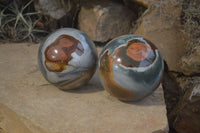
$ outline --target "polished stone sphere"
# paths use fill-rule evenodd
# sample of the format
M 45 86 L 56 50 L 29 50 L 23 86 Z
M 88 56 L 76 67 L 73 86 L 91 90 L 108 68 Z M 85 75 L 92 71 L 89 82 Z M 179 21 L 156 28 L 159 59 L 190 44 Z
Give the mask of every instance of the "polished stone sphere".
M 137 101 L 142 99 L 152 93 L 160 84 L 163 72 L 164 66 L 163 60 L 157 48 L 151 42 L 147 40 L 142 37 L 135 35 L 124 35 L 119 37 L 112 40 L 105 46 L 100 54 L 98 62 L 98 71 L 100 78 L 102 84 L 105 89 L 112 95 L 123 101 Z
M 96 69 L 97 59 L 97 52 L 94 43 L 90 40 L 88 36 L 82 32 L 78 30 L 70 28 L 63 28 L 54 32 L 47 37 L 41 44 L 39 48 L 38 55 L 38 63 L 41 71 L 46 80 L 58 87 L 58 88 L 66 90 L 67 89 L 73 89 L 78 87 L 86 83 L 90 80 Z

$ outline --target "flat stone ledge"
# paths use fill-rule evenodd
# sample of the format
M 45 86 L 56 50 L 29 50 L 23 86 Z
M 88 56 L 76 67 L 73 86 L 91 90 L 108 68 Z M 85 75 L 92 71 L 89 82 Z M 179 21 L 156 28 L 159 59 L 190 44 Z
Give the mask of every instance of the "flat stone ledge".
M 0 45 L 0 86 L 0 102 L 4 104 L 14 111 L 17 114 L 29 120 L 37 126 L 47 131 L 58 133 L 78 133 L 82 132 L 93 133 L 112 133 L 110 132 L 121 133 L 164 133 L 168 133 L 168 123 L 166 113 L 165 101 L 164 100 L 162 86 L 161 86 L 151 95 L 139 102 L 133 103 L 124 103 L 109 95 L 101 86 L 97 74 L 95 74 L 88 84 L 75 90 L 67 91 L 61 91 L 46 81 L 41 74 L 37 64 L 37 52 L 39 45 L 29 45 L 25 43 L 23 44 L 8 44 Z

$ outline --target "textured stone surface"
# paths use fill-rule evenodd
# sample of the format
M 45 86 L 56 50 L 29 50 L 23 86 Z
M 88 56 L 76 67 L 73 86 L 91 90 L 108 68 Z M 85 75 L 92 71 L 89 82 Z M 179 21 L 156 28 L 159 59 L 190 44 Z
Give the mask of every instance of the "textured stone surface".
M 192 53 L 189 54 L 191 55 L 185 55 L 183 58 L 182 56 L 181 63 L 181 68 L 184 74 L 188 75 L 193 74 L 200 74 L 200 46 L 196 46 L 195 48 L 194 46 L 194 49 Z
M 180 85 L 183 89 L 183 91 L 185 91 L 184 95 L 175 108 L 170 114 L 169 116 L 169 120 L 171 119 L 175 119 L 175 121 L 173 123 L 174 127 L 178 133 L 199 133 L 200 131 L 200 78 L 198 77 L 194 77 L 190 78 L 183 78 L 179 79 Z
M 79 8 L 76 6 L 79 5 L 74 3 L 77 1 L 65 0 L 34 0 L 34 6 L 36 11 L 40 12 L 39 16 L 43 16 L 43 20 L 42 18 L 37 24 L 38 27 L 44 28 L 48 31 L 54 31 L 59 28 L 66 27 L 74 27 L 76 24 L 75 19 L 77 15 Z
M 95 3 L 90 6 L 91 7 L 83 6 L 79 14 L 78 21 L 80 30 L 86 33 L 92 40 L 96 41 L 105 42 L 116 37 L 124 34 L 128 34 L 131 27 L 131 24 L 136 17 L 132 11 L 126 7 L 117 3 L 106 1 L 108 2 L 103 2 Z
M 59 19 L 66 15 L 65 9 L 61 6 L 65 6 L 60 4 L 62 3 L 60 3 L 56 0 L 38 0 L 36 1 L 35 2 L 35 9 L 45 15 L 48 15 L 55 19 Z
M 14 112 L 4 105 L 0 103 L 0 133 L 47 133 L 47 132 L 46 132 L 32 124 L 32 123 L 24 118 L 23 118 L 19 116 Z M 49 131 L 48 133 L 51 133 Z
M 33 122 L 35 125 L 51 132 L 56 132 L 63 133 L 70 132 L 77 133 L 84 132 L 91 133 L 95 132 L 99 133 L 106 132 L 112 132 L 119 133 L 123 132 L 130 133 L 136 132 L 140 133 L 163 132 L 168 132 L 168 125 L 162 87 L 158 89 L 151 95 L 139 102 L 135 103 L 124 103 L 110 96 L 101 86 L 97 75 L 96 74 L 87 85 L 83 86 L 76 90 L 66 91 L 62 91 L 47 82 L 42 76 L 37 65 L 37 55 L 38 45 L 27 46 L 28 44 L 8 44 L 4 45 L 0 45 L 0 62 L 1 66 L 0 71 L 1 75 L 0 76 L 0 85 L 0 102 L 6 105 L 19 115 Z
M 159 0 L 123 0 L 126 5 L 129 4 L 136 3 L 134 4 L 142 5 L 146 7 L 150 7 L 151 4 Z
M 181 31 L 180 17 L 182 9 L 182 3 L 178 0 L 162 0 L 158 1 L 150 2 L 148 7 L 149 7 L 145 12 L 141 18 L 139 25 L 134 34 L 140 35 L 150 40 L 157 46 L 168 66 L 170 71 L 175 71 L 179 72 L 181 71 L 180 66 L 180 58 L 185 54 L 185 50 L 186 42 L 184 39 L 185 37 Z

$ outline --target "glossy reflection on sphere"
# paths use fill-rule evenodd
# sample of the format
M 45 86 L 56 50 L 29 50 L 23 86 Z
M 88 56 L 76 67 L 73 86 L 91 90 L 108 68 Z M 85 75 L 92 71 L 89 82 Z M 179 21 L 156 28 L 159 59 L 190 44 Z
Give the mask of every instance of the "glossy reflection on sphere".
M 39 48 L 38 55 L 38 63 L 41 71 L 44 77 L 51 83 L 55 85 L 61 89 L 72 89 L 80 86 L 86 83 L 90 80 L 96 69 L 97 57 L 97 52 L 95 47 L 93 43 L 86 34 L 78 30 L 70 28 L 62 28 L 49 35 L 41 44 Z
M 101 82 L 105 89 L 112 95 L 123 101 L 135 101 L 140 100 L 150 94 L 159 86 L 162 76 L 164 67 L 163 60 L 157 48 L 149 41 L 139 36 L 133 35 L 125 35 L 114 39 L 105 46 L 100 54 L 98 62 L 98 70 Z

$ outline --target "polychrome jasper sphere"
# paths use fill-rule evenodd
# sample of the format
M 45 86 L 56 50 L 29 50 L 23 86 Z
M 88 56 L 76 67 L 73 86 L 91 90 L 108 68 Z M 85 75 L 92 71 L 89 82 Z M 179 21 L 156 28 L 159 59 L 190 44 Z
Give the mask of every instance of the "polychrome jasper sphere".
M 101 82 L 104 88 L 112 95 L 123 101 L 135 101 L 140 100 L 150 94 L 159 86 L 161 79 L 164 67 L 163 60 L 158 50 L 151 42 L 147 40 L 142 37 L 135 35 L 125 35 L 119 37 L 112 40 L 105 46 L 100 54 L 98 62 L 98 70 L 100 77 Z
M 48 81 L 56 86 L 61 89 L 71 89 L 76 88 L 86 83 L 90 80 L 96 69 L 97 59 L 97 52 L 95 46 L 88 36 L 82 32 L 78 30 L 70 28 L 62 28 L 49 35 L 41 44 L 39 48 L 38 55 L 38 63 L 41 71 L 43 75 L 46 79 Z

